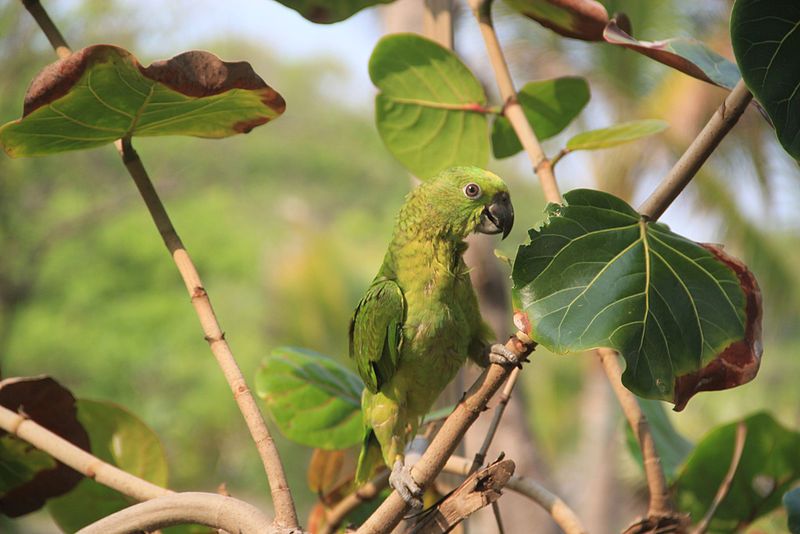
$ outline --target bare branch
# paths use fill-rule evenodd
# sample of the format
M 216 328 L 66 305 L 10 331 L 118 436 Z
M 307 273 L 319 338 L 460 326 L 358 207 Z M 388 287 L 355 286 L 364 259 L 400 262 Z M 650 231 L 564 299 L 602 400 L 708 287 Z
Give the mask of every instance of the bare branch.
M 443 468 L 467 430 L 485 408 L 487 403 L 502 385 L 510 373 L 510 369 L 493 363 L 483 372 L 455 408 L 453 412 L 445 421 L 429 447 L 412 469 L 411 474 L 415 481 L 423 488 L 429 485 Z M 406 504 L 397 492 L 393 492 L 358 530 L 359 534 L 377 534 L 391 531 L 401 519 L 407 508 Z M 522 359 L 533 350 L 533 345 L 524 344 L 518 337 L 512 337 L 506 344 L 507 349 L 514 351 Z
M 528 497 L 549 512 L 556 523 L 566 534 L 586 534 L 587 532 L 580 520 L 568 505 L 533 479 L 523 476 L 513 475 L 507 483 L 505 487 Z M 471 467 L 471 461 L 465 458 L 452 455 L 448 460 L 444 470 L 452 474 L 467 475 Z
M 634 394 L 623 385 L 621 379 L 622 372 L 617 353 L 613 350 L 604 348 L 596 350 L 617 399 L 642 451 L 644 468 L 650 497 L 648 512 L 648 517 L 661 517 L 673 515 L 674 510 L 660 458 L 657 452 L 650 427 L 646 417 L 642 411 Z
M 39 1 L 40 0 L 21 0 L 24 6 L 35 20 L 47 38 L 59 58 L 63 59 L 71 54 L 71 50 L 67 44 L 63 36 L 53 22 Z
M 752 99 L 752 95 L 746 87 L 743 80 L 740 80 L 677 162 L 655 190 L 639 208 L 639 212 L 652 220 L 657 220 L 692 179 L 721 141 L 737 122 Z
M 301 533 L 298 529 L 288 530 L 274 527 L 269 519 L 256 508 L 248 503 L 233 498 L 211 493 L 187 492 L 164 496 L 131 506 L 108 516 L 78 531 L 79 534 L 127 534 L 133 532 L 151 532 L 165 527 L 182 524 L 200 524 L 232 533 L 251 534 L 278 534 Z
M 489 504 L 494 504 L 502 494 L 502 489 L 506 484 L 513 473 L 515 466 L 513 460 L 501 460 L 468 476 L 460 486 L 452 492 L 433 509 L 425 512 L 422 520 L 412 527 L 414 534 L 434 534 L 448 532 L 470 515 Z
M 385 470 L 370 481 L 358 488 L 355 492 L 351 493 L 337 503 L 334 507 L 327 511 L 325 516 L 326 524 L 320 529 L 319 534 L 332 534 L 339 526 L 346 516 L 361 504 L 374 499 L 384 489 L 388 486 L 389 472 Z
M 50 455 L 55 459 L 99 483 L 111 488 L 138 501 L 142 501 L 172 494 L 170 490 L 158 486 L 124 471 L 102 460 L 80 448 L 35 422 L 0 405 L 0 428 L 18 437 Z
M 692 531 L 692 534 L 703 534 L 708 530 L 711 521 L 719 506 L 729 492 L 743 453 L 747 435 L 747 427 L 744 423 L 740 421 L 737 426 L 736 430 L 734 448 L 730 465 L 728 470 L 710 506 L 705 515 Z
M 508 119 L 527 154 L 533 168 L 539 178 L 544 195 L 548 202 L 561 203 L 561 195 L 553 172 L 551 163 L 544 153 L 537 138 L 518 101 L 517 94 L 501 47 L 492 22 L 491 13 L 492 0 L 469 0 L 469 4 L 478 22 L 504 104 L 504 114 Z
M 473 461 L 469 474 L 476 472 L 482 466 L 485 461 L 488 450 L 495 436 L 505 410 L 507 406 L 521 370 L 520 368 L 514 368 L 508 378 L 500 396 L 500 400 L 494 411 L 492 420 L 486 436 L 479 450 L 475 455 Z

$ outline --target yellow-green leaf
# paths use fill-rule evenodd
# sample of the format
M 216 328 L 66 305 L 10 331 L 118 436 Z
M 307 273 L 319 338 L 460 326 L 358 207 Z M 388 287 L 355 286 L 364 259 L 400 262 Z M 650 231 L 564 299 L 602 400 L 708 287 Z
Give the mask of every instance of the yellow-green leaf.
M 644 119 L 618 124 L 610 127 L 583 132 L 571 138 L 567 143 L 566 148 L 571 151 L 580 150 L 593 150 L 607 148 L 637 140 L 641 138 L 659 133 L 669 127 L 667 122 L 656 119 Z

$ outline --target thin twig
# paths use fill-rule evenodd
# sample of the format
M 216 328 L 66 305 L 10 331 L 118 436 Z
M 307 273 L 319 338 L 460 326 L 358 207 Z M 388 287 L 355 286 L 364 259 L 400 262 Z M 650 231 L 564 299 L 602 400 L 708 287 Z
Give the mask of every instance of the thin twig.
M 115 143 L 127 170 L 133 179 L 152 217 L 154 222 L 182 277 L 210 348 L 224 374 L 255 443 L 269 482 L 278 525 L 290 528 L 298 528 L 298 521 L 296 511 L 279 453 L 262 415 L 234 357 L 217 320 L 208 295 L 189 255 L 174 227 L 138 155 L 133 148 L 128 137 Z
M 747 427 L 744 422 L 740 421 L 737 426 L 735 436 L 735 442 L 731 462 L 727 472 L 710 506 L 702 520 L 693 529 L 692 534 L 703 534 L 708 530 L 711 521 L 718 508 L 729 492 L 743 453 L 747 435 Z
M 172 224 L 160 199 L 157 194 L 141 161 L 131 145 L 129 137 L 115 143 L 125 165 L 140 192 L 163 239 L 183 279 L 209 345 L 220 366 L 249 429 L 265 469 L 276 514 L 275 521 L 278 526 L 289 528 L 297 528 L 299 524 L 295 507 L 279 454 L 265 422 L 225 339 L 206 292 L 195 267 Z M 50 41 L 60 58 L 68 56 L 71 51 L 64 38 L 40 3 L 35 0 L 21 0 Z
M 475 455 L 473 461 L 469 474 L 476 472 L 482 466 L 485 461 L 488 450 L 494 438 L 505 410 L 509 402 L 521 368 L 514 368 L 509 376 L 501 393 L 499 402 L 495 410 L 486 436 L 479 450 Z
M 642 451 L 643 463 L 650 497 L 648 511 L 648 517 L 660 517 L 673 515 L 674 510 L 660 458 L 656 449 L 654 439 L 648 422 L 634 394 L 623 385 L 621 379 L 622 371 L 617 354 L 614 350 L 603 348 L 596 351 L 617 399 Z
M 652 194 L 648 197 L 640 207 L 638 211 L 651 220 L 657 220 L 691 180 L 725 136 L 738 121 L 752 99 L 752 95 L 745 85 L 741 79 L 715 112 L 711 118 Z
M 469 0 L 469 5 L 477 19 L 494 72 L 504 106 L 504 114 L 511 124 L 527 154 L 533 168 L 540 180 L 545 199 L 549 202 L 560 203 L 562 198 L 553 172 L 551 163 L 544 153 L 539 142 L 518 101 L 517 94 L 501 47 L 492 22 L 491 13 L 492 0 Z
M 299 533 L 299 530 L 289 531 L 274 527 L 268 517 L 248 503 L 233 498 L 211 493 L 187 492 L 160 497 L 131 506 L 108 516 L 78 531 L 79 534 L 127 534 L 133 532 L 150 532 L 169 526 L 183 524 L 200 524 L 232 533 L 251 534 L 287 534 L 291 532 Z
M 427 450 L 412 468 L 411 473 L 414 480 L 423 488 L 428 486 L 440 472 L 468 429 L 484 409 L 487 403 L 502 385 L 510 373 L 510 369 L 493 363 L 481 374 L 444 423 Z M 373 534 L 389 532 L 396 526 L 407 509 L 407 505 L 395 490 L 358 530 L 359 534 Z M 516 337 L 512 337 L 505 345 L 522 359 L 532 351 L 534 345 L 526 345 Z
M 491 504 L 493 514 L 495 519 L 499 534 L 505 534 L 505 530 L 503 524 L 501 513 L 499 507 L 499 502 L 494 500 Z
M 172 492 L 122 470 L 102 460 L 80 448 L 35 422 L 5 407 L 0 406 L 0 428 L 51 455 L 55 459 L 97 482 L 115 490 L 138 501 L 142 501 L 168 495 Z
M 388 487 L 389 471 L 384 471 L 352 493 L 350 493 L 324 514 L 326 524 L 319 530 L 319 534 L 333 534 L 347 515 L 363 503 L 372 500 L 378 496 L 382 490 Z
M 562 500 L 533 479 L 523 476 L 513 475 L 507 483 L 506 487 L 531 499 L 549 512 L 556 524 L 567 534 L 586 534 L 587 531 L 573 510 Z M 444 470 L 450 473 L 466 476 L 471 468 L 471 461 L 465 457 L 451 456 L 448 460 Z

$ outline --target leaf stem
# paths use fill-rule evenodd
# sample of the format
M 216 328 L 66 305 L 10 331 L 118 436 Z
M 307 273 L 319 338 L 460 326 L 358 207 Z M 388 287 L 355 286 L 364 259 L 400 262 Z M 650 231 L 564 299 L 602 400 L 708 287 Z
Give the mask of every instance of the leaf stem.
M 727 495 L 731 487 L 736 472 L 742 457 L 747 435 L 747 427 L 744 422 L 740 421 L 737 426 L 735 436 L 734 448 L 730 465 L 728 470 L 709 508 L 703 518 L 692 531 L 692 534 L 703 534 L 708 530 L 711 521 L 719 506 Z
M 266 516 L 253 506 L 245 502 L 229 497 L 211 493 L 185 492 L 160 497 L 131 506 L 108 516 L 78 531 L 79 534 L 124 534 L 132 532 L 152 532 L 168 526 L 184 524 L 200 524 L 224 531 L 245 534 L 286 534 L 286 530 L 274 527 Z
M 443 468 L 468 429 L 484 409 L 489 401 L 510 374 L 510 368 L 492 364 L 482 373 L 457 405 L 452 413 L 445 421 L 428 448 L 417 463 L 412 468 L 411 474 L 415 481 L 423 488 L 429 485 Z M 360 534 L 375 534 L 389 532 L 398 524 L 407 508 L 406 504 L 395 490 L 356 532 Z M 533 351 L 533 345 L 524 343 L 514 335 L 506 344 L 506 348 L 513 351 L 522 359 Z
M 51 455 L 55 459 L 97 482 L 115 490 L 138 501 L 142 501 L 171 494 L 170 490 L 158 486 L 118 468 L 102 460 L 73 444 L 32 420 L 5 407 L 0 406 L 0 428 Z
M 731 92 L 718 108 L 704 127 L 650 196 L 643 202 L 638 211 L 651 220 L 657 220 L 694 177 L 705 162 L 726 135 L 738 121 L 752 99 L 752 95 L 741 79 Z
M 476 18 L 493 68 L 500 93 L 504 103 L 503 112 L 508 119 L 527 154 L 535 173 L 538 175 L 545 198 L 548 202 L 562 203 L 560 192 L 552 168 L 551 162 L 544 153 L 538 140 L 519 103 L 516 91 L 501 47 L 494 28 L 491 16 L 491 8 L 492 0 L 469 0 L 469 5 Z
M 23 5 L 35 20 L 55 51 L 60 60 L 68 57 L 72 52 L 61 33 L 55 25 L 49 15 L 38 0 L 22 0 Z
M 213 309 L 208 295 L 190 256 L 177 233 L 144 167 L 129 138 L 124 138 L 115 143 L 127 170 L 133 179 L 169 252 L 178 268 L 210 348 L 224 374 L 255 443 L 269 482 L 278 525 L 290 528 L 298 528 L 298 518 L 279 453 L 262 415 L 226 340 Z
M 513 475 L 509 480 L 506 487 L 529 498 L 541 506 L 548 512 L 559 527 L 567 534 L 586 534 L 587 530 L 572 509 L 562 500 L 533 479 L 523 476 Z M 455 474 L 465 475 L 471 471 L 471 463 L 469 459 L 457 456 L 450 456 L 443 471 Z

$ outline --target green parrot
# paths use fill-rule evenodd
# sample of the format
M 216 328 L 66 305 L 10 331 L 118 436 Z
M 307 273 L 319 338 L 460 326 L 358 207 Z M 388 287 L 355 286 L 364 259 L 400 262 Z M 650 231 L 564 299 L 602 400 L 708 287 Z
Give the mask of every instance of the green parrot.
M 464 238 L 475 232 L 507 236 L 513 224 L 514 215 L 507 185 L 494 173 L 475 167 L 453 167 L 422 184 L 409 194 L 399 213 L 387 252 L 376 277 L 355 309 L 350 325 L 350 354 L 366 387 L 361 398 L 365 433 L 356 473 L 357 485 L 367 481 L 383 463 L 391 467 L 390 484 L 412 506 L 421 507 L 421 489 L 410 475 L 410 468 L 404 464 L 405 447 L 414 436 L 423 417 L 468 357 L 480 364 L 519 365 L 516 356 L 501 344 L 489 345 L 492 334 L 480 315 L 475 294 L 462 256 L 467 247 Z

